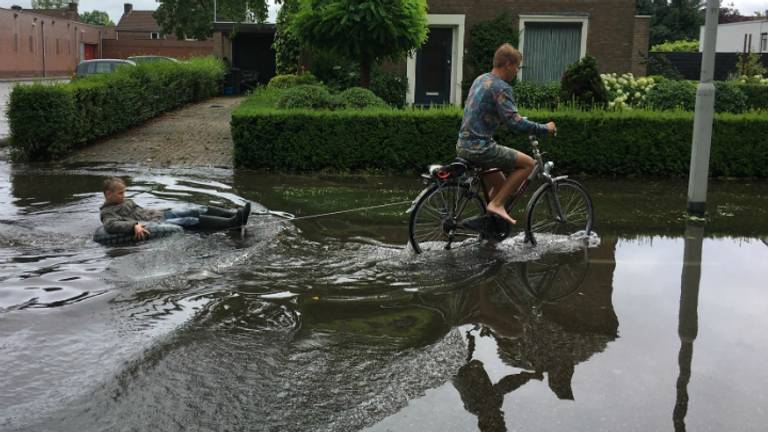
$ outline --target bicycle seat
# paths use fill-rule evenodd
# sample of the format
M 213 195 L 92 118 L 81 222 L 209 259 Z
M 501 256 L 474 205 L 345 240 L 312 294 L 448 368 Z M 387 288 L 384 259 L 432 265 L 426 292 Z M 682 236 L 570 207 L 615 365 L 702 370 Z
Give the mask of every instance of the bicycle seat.
M 445 165 L 439 166 L 441 165 L 436 166 L 431 170 L 431 174 L 442 180 L 446 180 L 461 176 L 471 167 L 471 161 L 458 157 L 451 162 Z
M 499 168 L 494 168 L 484 169 L 478 165 L 474 164 L 473 162 L 461 157 L 456 157 L 453 163 L 460 163 L 465 165 L 467 170 L 471 170 L 476 169 L 480 170 L 480 174 L 483 175 L 490 174 L 503 171 Z

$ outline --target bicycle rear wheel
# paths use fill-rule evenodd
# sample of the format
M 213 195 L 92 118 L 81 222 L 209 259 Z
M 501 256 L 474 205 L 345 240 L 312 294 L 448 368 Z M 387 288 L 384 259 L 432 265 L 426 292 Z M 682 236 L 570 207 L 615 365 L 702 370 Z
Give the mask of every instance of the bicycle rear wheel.
M 566 236 L 574 236 L 580 234 L 587 236 L 591 233 L 594 217 L 592 200 L 582 185 L 572 179 L 559 179 L 554 184 L 548 183 L 539 188 L 533 195 L 526 211 L 526 224 L 525 229 L 527 238 L 535 245 L 539 239 L 545 235 Z
M 460 243 L 480 236 L 479 233 L 461 227 L 460 222 L 469 218 L 485 215 L 485 205 L 478 195 L 465 185 L 451 184 L 433 185 L 423 191 L 416 203 L 411 213 L 409 225 L 409 237 L 412 248 L 417 254 L 427 250 L 450 249 L 454 243 Z

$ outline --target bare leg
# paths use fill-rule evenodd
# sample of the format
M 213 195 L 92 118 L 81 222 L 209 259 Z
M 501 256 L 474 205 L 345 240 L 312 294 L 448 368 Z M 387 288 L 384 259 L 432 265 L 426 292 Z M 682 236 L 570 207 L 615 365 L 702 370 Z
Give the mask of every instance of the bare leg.
M 532 171 L 534 164 L 533 158 L 521 152 L 518 152 L 516 162 L 515 170 L 508 176 L 506 181 L 502 187 L 488 204 L 486 210 L 491 213 L 498 215 L 511 224 L 516 224 L 516 220 L 509 216 L 504 207 L 506 200 L 513 192 L 517 191 L 525 179 Z
M 487 200 L 491 201 L 502 187 L 505 184 L 506 178 L 503 172 L 499 171 L 497 172 L 483 175 L 482 179 L 487 195 Z

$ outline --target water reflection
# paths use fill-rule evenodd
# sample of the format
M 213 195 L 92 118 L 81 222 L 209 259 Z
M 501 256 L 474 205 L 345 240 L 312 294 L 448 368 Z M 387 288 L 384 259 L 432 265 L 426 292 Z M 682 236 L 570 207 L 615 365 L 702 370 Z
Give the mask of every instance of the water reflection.
M 465 409 L 478 417 L 477 427 L 482 431 L 507 431 L 502 407 L 505 395 L 518 389 L 532 380 L 542 381 L 546 378 L 549 387 L 558 399 L 573 400 L 574 394 L 571 383 L 577 365 L 605 349 L 608 343 L 617 337 L 618 321 L 611 302 L 611 283 L 603 278 L 610 279 L 612 269 L 590 269 L 589 249 L 568 254 L 550 255 L 535 261 L 504 265 L 493 281 L 509 302 L 494 305 L 491 288 L 480 289 L 474 303 L 468 304 L 474 326 L 466 334 L 468 348 L 467 363 L 461 367 L 453 379 L 453 385 L 459 393 Z M 521 369 L 521 372 L 510 374 L 493 383 L 485 369 L 483 362 L 473 358 L 477 337 L 489 337 L 495 340 L 499 357 L 506 365 Z
M 683 267 L 681 281 L 678 333 L 681 345 L 678 356 L 679 374 L 676 386 L 676 400 L 673 412 L 673 424 L 676 432 L 684 432 L 686 428 L 685 419 L 688 409 L 689 397 L 687 388 L 691 377 L 691 367 L 693 355 L 693 345 L 698 333 L 698 309 L 699 287 L 701 276 L 701 266 L 704 232 L 704 226 L 690 221 L 686 226 L 684 248 Z

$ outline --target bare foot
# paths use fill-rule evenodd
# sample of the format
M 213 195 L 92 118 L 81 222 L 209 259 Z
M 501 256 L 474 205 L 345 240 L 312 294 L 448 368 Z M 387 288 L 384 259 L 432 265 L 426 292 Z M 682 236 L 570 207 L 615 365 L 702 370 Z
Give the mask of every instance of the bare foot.
M 487 212 L 494 214 L 500 217 L 509 223 L 514 225 L 518 222 L 509 216 L 506 211 L 503 207 L 498 207 L 494 205 L 489 203 L 486 208 Z

